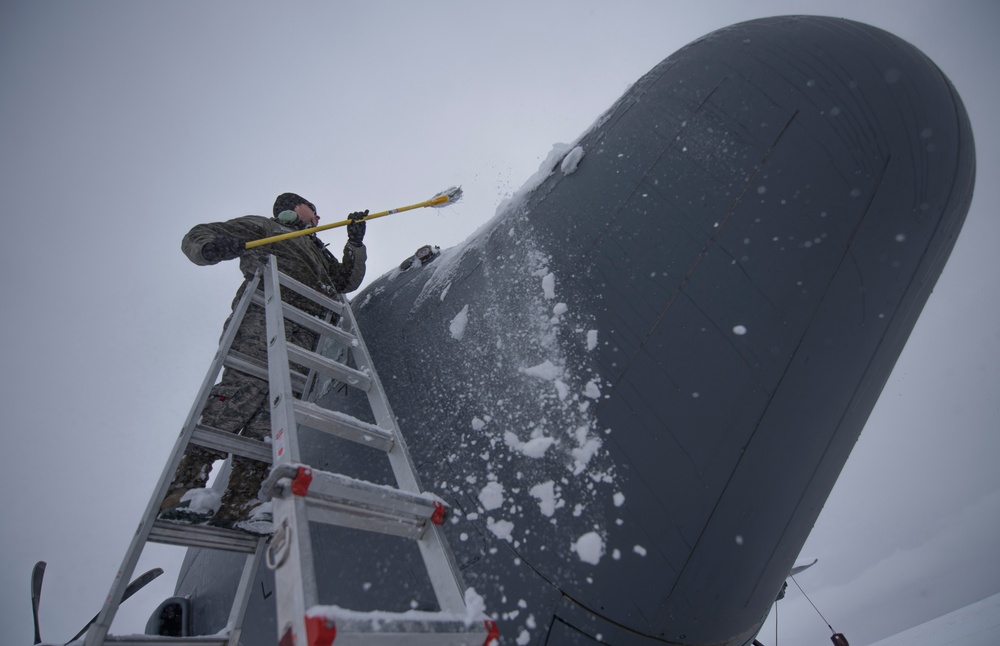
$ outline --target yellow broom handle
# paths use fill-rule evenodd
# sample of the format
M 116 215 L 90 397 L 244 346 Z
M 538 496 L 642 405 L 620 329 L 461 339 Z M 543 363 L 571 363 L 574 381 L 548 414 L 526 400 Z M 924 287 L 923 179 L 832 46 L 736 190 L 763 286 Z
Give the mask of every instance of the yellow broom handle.
M 278 235 L 247 242 L 245 247 L 249 249 L 292 238 L 315 233 L 329 229 L 349 225 L 352 221 L 348 219 L 306 229 Z M 415 204 L 368 215 L 360 221 L 365 221 L 397 213 L 424 207 L 437 206 L 449 202 L 449 195 L 440 195 L 428 200 Z

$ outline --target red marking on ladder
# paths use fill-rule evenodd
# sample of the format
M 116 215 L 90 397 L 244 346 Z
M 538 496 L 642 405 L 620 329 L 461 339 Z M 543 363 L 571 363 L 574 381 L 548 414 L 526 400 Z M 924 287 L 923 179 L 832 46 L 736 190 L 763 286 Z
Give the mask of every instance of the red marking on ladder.
M 310 646 L 330 646 L 336 638 L 336 627 L 333 621 L 323 617 L 314 617 L 306 616 L 305 620 L 307 636 L 307 644 Z
M 491 620 L 483 620 L 488 634 L 483 646 L 490 646 L 499 643 L 500 633 L 499 628 L 496 622 Z
M 307 493 L 312 481 L 312 470 L 308 467 L 300 466 L 296 476 L 291 485 L 291 490 L 293 494 L 300 496 L 305 496 Z
M 431 522 L 435 525 L 441 525 L 444 523 L 446 514 L 446 509 L 443 503 L 436 501 L 434 503 L 435 510 L 431 517 Z
M 295 646 L 295 637 L 290 624 L 286 629 L 279 642 L 279 646 Z

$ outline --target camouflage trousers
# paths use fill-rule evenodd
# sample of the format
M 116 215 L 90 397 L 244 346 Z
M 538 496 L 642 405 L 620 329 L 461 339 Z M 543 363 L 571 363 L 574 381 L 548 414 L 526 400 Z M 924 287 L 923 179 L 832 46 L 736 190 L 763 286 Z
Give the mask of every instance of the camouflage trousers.
M 239 371 L 226 368 L 223 372 L 221 380 L 213 386 L 201 414 L 201 424 L 256 440 L 266 440 L 270 435 L 271 429 L 268 384 L 263 380 Z M 269 472 L 269 465 L 252 459 L 233 455 L 230 476 L 216 520 L 235 520 L 241 518 L 257 504 L 257 496 L 262 482 Z M 195 488 L 206 487 L 213 462 L 225 458 L 226 454 L 191 444 L 186 450 L 160 509 L 165 510 L 180 503 L 184 493 Z M 232 349 L 266 364 L 266 331 L 263 308 L 253 305 L 248 310 L 232 344 Z M 312 331 L 285 320 L 286 336 L 289 342 L 310 350 L 314 348 L 317 338 Z

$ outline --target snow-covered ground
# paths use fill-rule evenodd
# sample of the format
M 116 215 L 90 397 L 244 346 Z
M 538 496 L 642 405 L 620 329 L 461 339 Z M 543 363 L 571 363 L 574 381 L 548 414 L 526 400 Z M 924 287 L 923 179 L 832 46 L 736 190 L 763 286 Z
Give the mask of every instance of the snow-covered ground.
M 995 646 L 1000 640 L 1000 594 L 996 594 L 931 620 L 875 643 L 870 646 Z

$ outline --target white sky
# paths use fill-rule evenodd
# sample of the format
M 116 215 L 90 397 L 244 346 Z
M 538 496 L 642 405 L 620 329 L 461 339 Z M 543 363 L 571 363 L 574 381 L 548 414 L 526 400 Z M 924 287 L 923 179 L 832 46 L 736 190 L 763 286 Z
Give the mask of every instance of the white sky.
M 389 270 L 423 244 L 456 245 L 494 214 L 497 204 L 532 175 L 553 144 L 575 140 L 635 80 L 679 47 L 715 29 L 750 18 L 792 13 L 834 14 L 880 26 L 919 46 L 951 77 L 970 111 L 978 149 L 978 185 L 972 210 L 954 253 L 803 554 L 821 561 L 797 579 L 835 628 L 862 645 L 1000 591 L 1000 468 L 1000 388 L 998 220 L 1000 153 L 997 127 L 1000 4 L 993 1 L 721 2 L 388 2 L 42 3 L 22 1 L 0 4 L 0 193 L 8 224 L 0 243 L 3 299 L 0 484 L 0 632 L 9 643 L 31 643 L 29 581 L 35 560 L 49 561 L 42 603 L 43 638 L 66 641 L 98 610 L 210 361 L 240 275 L 233 264 L 196 268 L 179 251 L 180 238 L 195 223 L 268 212 L 277 193 L 294 190 L 314 202 L 326 222 L 358 209 L 382 210 L 419 201 L 455 183 L 465 187 L 465 200 L 447 209 L 401 214 L 369 224 L 370 280 Z M 139 567 L 168 566 L 162 585 L 126 603 L 116 632 L 141 631 L 149 610 L 172 591 L 178 551 L 163 547 L 149 551 Z M 778 612 L 783 643 L 826 643 L 828 629 L 793 585 Z M 345 235 L 338 229 L 322 236 L 338 250 Z M 759 639 L 774 644 L 771 623 Z

